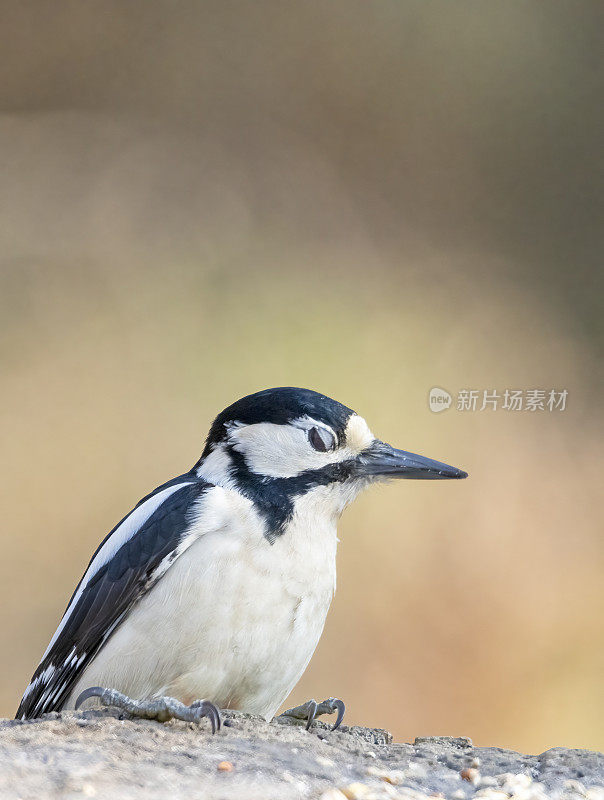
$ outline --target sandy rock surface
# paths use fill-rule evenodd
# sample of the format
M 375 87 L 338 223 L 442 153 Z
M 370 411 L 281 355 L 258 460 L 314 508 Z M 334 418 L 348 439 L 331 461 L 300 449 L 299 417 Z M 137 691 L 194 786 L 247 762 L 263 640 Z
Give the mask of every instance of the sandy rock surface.
M 226 712 L 223 730 L 213 737 L 206 722 L 199 726 L 178 722 L 160 723 L 122 719 L 112 710 L 47 715 L 41 720 L 26 722 L 0 720 L 0 798 L 4 800 L 41 798 L 133 798 L 196 798 L 261 800 L 309 798 L 320 800 L 384 800 L 437 798 L 499 800 L 542 800 L 549 798 L 604 800 L 604 755 L 590 751 L 555 748 L 535 757 L 497 748 L 476 748 L 465 738 L 418 738 L 414 744 L 392 743 L 390 734 L 385 730 L 345 726 L 333 733 L 321 722 L 309 733 L 300 725 L 276 721 L 270 724 L 252 716 Z

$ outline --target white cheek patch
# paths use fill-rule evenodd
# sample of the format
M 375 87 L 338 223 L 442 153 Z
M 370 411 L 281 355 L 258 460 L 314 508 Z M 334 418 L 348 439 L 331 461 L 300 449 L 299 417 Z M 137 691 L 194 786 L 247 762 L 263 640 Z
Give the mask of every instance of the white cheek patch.
M 319 469 L 330 463 L 333 453 L 320 453 L 311 448 L 306 431 L 291 425 L 280 425 L 272 423 L 259 423 L 238 428 L 232 428 L 229 434 L 229 440 L 233 447 L 244 456 L 248 467 L 252 472 L 269 477 L 293 477 L 306 470 Z
M 308 430 L 314 426 L 326 428 L 324 424 L 306 417 L 294 421 L 290 424 L 282 425 L 266 422 L 243 426 L 233 425 L 229 430 L 229 441 L 233 448 L 244 456 L 250 470 L 259 475 L 285 478 L 294 477 L 307 470 L 317 470 L 332 464 L 356 458 L 360 453 L 375 440 L 365 421 L 354 413 L 349 420 L 346 429 L 346 445 L 337 447 L 335 451 L 320 452 L 313 449 L 308 438 Z

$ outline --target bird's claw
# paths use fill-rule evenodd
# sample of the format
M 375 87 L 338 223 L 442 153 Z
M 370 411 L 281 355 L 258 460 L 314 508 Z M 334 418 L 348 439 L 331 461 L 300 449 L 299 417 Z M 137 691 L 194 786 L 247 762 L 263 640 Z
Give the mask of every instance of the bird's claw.
M 307 720 L 306 725 L 306 730 L 309 730 L 316 717 L 325 714 L 331 714 L 337 712 L 336 722 L 330 730 L 334 731 L 339 727 L 344 717 L 345 711 L 345 705 L 343 701 L 337 698 L 329 698 L 319 703 L 312 699 L 301 705 L 285 711 L 279 716 L 302 720 Z
M 159 697 L 146 700 L 135 700 L 116 690 L 99 687 L 90 687 L 82 692 L 78 697 L 75 703 L 75 710 L 79 709 L 86 700 L 92 697 L 97 697 L 102 705 L 116 707 L 125 711 L 132 716 L 164 722 L 172 718 L 188 722 L 200 722 L 202 718 L 207 717 L 210 721 L 213 733 L 221 729 L 221 719 L 220 712 L 216 705 L 207 700 L 197 700 L 188 706 L 171 697 Z
M 307 713 L 307 720 L 305 728 L 308 732 L 317 714 L 318 706 L 317 702 L 313 698 L 305 704 L 308 708 Z

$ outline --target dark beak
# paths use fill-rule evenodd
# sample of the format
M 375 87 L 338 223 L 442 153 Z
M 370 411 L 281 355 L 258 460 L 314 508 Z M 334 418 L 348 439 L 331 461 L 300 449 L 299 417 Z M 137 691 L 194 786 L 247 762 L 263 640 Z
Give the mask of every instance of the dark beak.
M 467 473 L 459 469 L 425 457 L 401 450 L 396 449 L 386 443 L 377 440 L 358 457 L 359 474 L 368 477 L 377 477 L 433 480 L 448 479 L 461 479 L 467 477 Z

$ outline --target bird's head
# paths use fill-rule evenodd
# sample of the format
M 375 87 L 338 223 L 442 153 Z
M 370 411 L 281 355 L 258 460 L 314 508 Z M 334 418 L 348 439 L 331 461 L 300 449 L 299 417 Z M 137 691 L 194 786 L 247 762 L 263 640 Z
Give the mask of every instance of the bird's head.
M 220 413 L 211 427 L 202 456 L 195 466 L 198 475 L 212 483 L 237 490 L 254 500 L 262 508 L 271 509 L 272 523 L 282 526 L 293 513 L 296 500 L 313 493 L 326 511 L 339 514 L 364 486 L 376 480 L 398 478 L 435 480 L 466 477 L 467 473 L 437 461 L 397 449 L 375 437 L 362 417 L 346 406 L 317 392 L 300 388 L 285 387 L 264 390 L 240 399 Z M 274 507 L 282 509 L 283 513 L 274 515 Z

